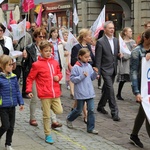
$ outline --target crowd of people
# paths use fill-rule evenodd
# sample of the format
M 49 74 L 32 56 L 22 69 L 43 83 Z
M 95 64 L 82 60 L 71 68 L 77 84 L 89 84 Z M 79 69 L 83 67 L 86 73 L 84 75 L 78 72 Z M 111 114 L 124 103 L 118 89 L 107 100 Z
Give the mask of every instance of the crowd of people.
M 90 29 L 84 28 L 80 29 L 77 39 L 79 43 L 75 45 L 70 49 L 66 49 L 65 45 L 67 42 L 69 31 L 64 26 L 63 28 L 51 27 L 50 32 L 45 21 L 39 28 L 35 23 L 26 22 L 26 32 L 25 36 L 18 40 L 13 40 L 12 36 L 9 37 L 4 35 L 6 28 L 1 22 L 0 25 L 0 116 L 1 120 L 0 137 L 6 132 L 6 139 L 5 146 L 7 150 L 14 150 L 11 146 L 15 120 L 15 107 L 20 104 L 20 110 L 23 110 L 24 106 L 23 98 L 31 99 L 30 102 L 30 115 L 29 124 L 33 126 L 38 126 L 38 123 L 36 119 L 36 103 L 40 99 L 43 113 L 43 123 L 45 138 L 45 142 L 51 144 L 55 143 L 51 135 L 51 128 L 58 128 L 63 125 L 57 121 L 57 114 L 63 113 L 63 108 L 61 102 L 62 84 L 66 84 L 66 86 L 70 92 L 70 96 L 74 101 L 71 107 L 72 108 L 66 119 L 67 127 L 73 130 L 73 126 L 72 122 L 83 112 L 84 116 L 84 122 L 87 126 L 87 132 L 93 134 L 98 134 L 98 132 L 95 128 L 94 103 L 95 92 L 93 86 L 92 81 L 96 79 L 98 80 L 98 89 L 101 85 L 101 79 L 103 79 L 102 93 L 97 108 L 97 112 L 107 115 L 108 112 L 105 107 L 108 101 L 113 121 L 120 121 L 119 113 L 119 109 L 117 105 L 116 98 L 123 101 L 124 99 L 121 94 L 125 82 L 131 82 L 133 93 L 135 95 L 136 101 L 140 103 L 139 109 L 130 138 L 130 141 L 137 146 L 142 148 L 144 147 L 138 136 L 139 131 L 145 119 L 146 119 L 146 129 L 150 138 L 150 124 L 149 124 L 141 103 L 142 99 L 140 92 L 140 84 L 141 58 L 146 56 L 146 60 L 150 60 L 150 28 L 150 22 L 145 23 L 145 30 L 138 38 L 138 42 L 132 39 L 132 30 L 130 27 L 126 27 L 122 30 L 121 35 L 122 38 L 131 52 L 131 54 L 121 53 L 119 46 L 119 41 L 115 36 L 114 38 L 115 27 L 112 21 L 106 21 L 97 38 L 92 37 L 92 33 Z M 118 90 L 116 96 L 115 94 L 113 85 L 116 77 L 117 74 Z M 11 52 L 16 50 L 22 52 L 22 56 L 12 56 Z M 22 89 L 22 94 L 19 90 L 19 83 L 22 77 L 23 82 Z M 59 35 L 60 30 L 63 36 Z

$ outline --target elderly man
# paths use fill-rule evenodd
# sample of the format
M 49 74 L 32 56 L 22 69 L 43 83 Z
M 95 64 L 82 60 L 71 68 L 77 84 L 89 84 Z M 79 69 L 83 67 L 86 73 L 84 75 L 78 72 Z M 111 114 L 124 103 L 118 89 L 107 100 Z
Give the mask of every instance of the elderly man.
M 99 70 L 99 75 L 102 75 L 104 82 L 102 93 L 102 95 L 98 104 L 97 111 L 104 114 L 108 114 L 108 113 L 104 108 L 106 104 L 106 103 L 108 99 L 110 110 L 111 108 L 111 115 L 113 120 L 115 121 L 119 121 L 120 119 L 118 115 L 118 107 L 116 103 L 113 85 L 114 81 L 117 71 L 117 59 L 122 56 L 121 55 L 119 52 L 119 44 L 118 40 L 114 37 L 113 38 L 114 32 L 114 25 L 112 21 L 106 21 L 104 25 L 104 36 L 97 41 L 95 52 L 96 66 Z

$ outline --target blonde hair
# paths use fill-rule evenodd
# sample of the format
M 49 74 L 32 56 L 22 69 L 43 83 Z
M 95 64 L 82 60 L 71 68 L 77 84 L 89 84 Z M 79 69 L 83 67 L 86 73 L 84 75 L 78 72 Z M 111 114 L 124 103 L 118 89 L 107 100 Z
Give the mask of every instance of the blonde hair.
M 62 31 L 62 35 L 66 34 L 67 33 L 68 34 L 69 33 L 68 30 L 64 29 Z
M 13 60 L 10 56 L 6 55 L 1 55 L 0 58 L 0 71 L 3 71 L 6 67 L 6 66 L 9 62 Z
M 86 28 L 82 28 L 79 32 L 79 36 L 77 38 L 78 42 L 81 44 L 83 40 L 84 37 L 88 35 L 91 31 L 90 30 Z
M 129 31 L 127 30 L 132 28 L 128 27 L 125 27 L 121 32 L 120 34 L 123 39 L 124 39 L 126 35 L 125 32 Z

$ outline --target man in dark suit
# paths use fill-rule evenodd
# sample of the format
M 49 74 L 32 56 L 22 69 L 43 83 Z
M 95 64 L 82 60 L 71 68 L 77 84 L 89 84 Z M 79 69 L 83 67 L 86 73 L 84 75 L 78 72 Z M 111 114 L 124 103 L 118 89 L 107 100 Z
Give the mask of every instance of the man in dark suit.
M 95 52 L 95 56 L 96 66 L 99 70 L 99 75 L 102 75 L 104 82 L 102 93 L 102 95 L 98 104 L 97 111 L 102 113 L 104 114 L 108 114 L 108 113 L 104 108 L 106 104 L 107 100 L 108 100 L 111 111 L 112 119 L 115 121 L 119 121 L 120 119 L 118 115 L 118 107 L 116 103 L 113 85 L 114 81 L 117 71 L 117 59 L 122 56 L 121 55 L 119 52 L 119 44 L 118 40 L 114 37 L 113 38 L 114 32 L 114 25 L 112 21 L 106 21 L 104 25 L 104 36 L 97 41 Z

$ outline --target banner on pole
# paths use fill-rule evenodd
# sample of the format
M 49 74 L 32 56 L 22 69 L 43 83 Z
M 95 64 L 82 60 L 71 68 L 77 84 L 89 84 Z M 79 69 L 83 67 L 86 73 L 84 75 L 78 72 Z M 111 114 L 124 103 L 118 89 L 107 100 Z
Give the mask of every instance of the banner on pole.
M 120 35 L 119 33 L 119 40 L 120 52 L 122 53 L 129 54 L 130 56 L 131 52 L 128 48 L 125 42 Z
M 79 43 L 72 33 L 70 32 L 69 31 L 68 38 L 65 48 L 67 50 L 71 53 L 71 48 L 72 50 L 73 46 Z
M 24 35 L 25 37 L 26 29 L 26 18 L 18 24 L 14 24 L 10 25 L 12 29 L 13 39 L 14 40 L 18 40 L 22 38 Z
M 141 89 L 142 105 L 146 115 L 149 122 L 150 124 L 150 61 L 147 61 L 145 57 L 142 58 L 142 62 L 141 77 Z

